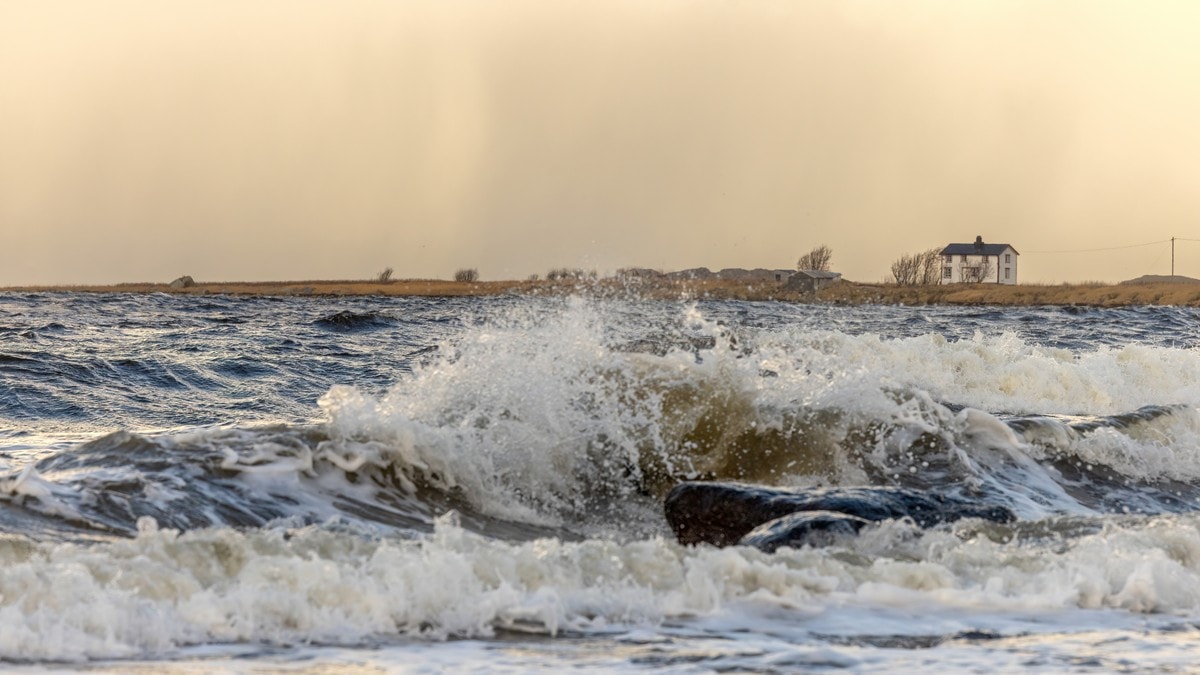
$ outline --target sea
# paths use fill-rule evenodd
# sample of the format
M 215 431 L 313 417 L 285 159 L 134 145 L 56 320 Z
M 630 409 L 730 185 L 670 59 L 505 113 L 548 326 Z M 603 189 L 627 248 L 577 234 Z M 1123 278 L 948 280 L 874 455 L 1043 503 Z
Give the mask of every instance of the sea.
M 848 306 L 694 299 L 652 300 L 587 293 L 565 297 L 263 297 L 9 292 L 0 294 L 0 670 L 21 672 L 226 673 L 823 672 L 1195 672 L 1200 662 L 1200 311 L 1194 308 Z M 905 517 L 874 523 L 855 535 L 768 552 L 747 546 L 680 545 L 664 517 L 663 498 L 676 483 L 709 480 L 794 489 L 843 486 L 900 487 L 1005 506 L 1018 516 L 1008 524 L 965 519 L 926 528 Z

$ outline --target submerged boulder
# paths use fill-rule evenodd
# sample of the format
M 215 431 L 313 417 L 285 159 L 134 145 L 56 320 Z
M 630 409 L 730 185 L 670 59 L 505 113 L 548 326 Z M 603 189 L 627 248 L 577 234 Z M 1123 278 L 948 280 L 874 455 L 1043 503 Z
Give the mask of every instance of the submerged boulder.
M 1006 507 L 979 503 L 967 499 L 897 487 L 860 487 L 805 489 L 785 489 L 728 483 L 684 482 L 674 487 L 666 497 L 664 505 L 666 518 L 677 538 L 683 544 L 705 543 L 722 546 L 744 543 L 769 550 L 789 543 L 804 543 L 804 539 L 819 531 L 845 533 L 857 532 L 866 523 L 892 519 L 909 518 L 922 528 L 973 516 L 996 522 L 1011 522 L 1016 516 Z M 810 518 L 797 518 L 774 524 L 750 538 L 752 532 L 777 520 L 801 512 L 810 513 Z M 812 518 L 811 512 L 822 512 L 821 518 Z

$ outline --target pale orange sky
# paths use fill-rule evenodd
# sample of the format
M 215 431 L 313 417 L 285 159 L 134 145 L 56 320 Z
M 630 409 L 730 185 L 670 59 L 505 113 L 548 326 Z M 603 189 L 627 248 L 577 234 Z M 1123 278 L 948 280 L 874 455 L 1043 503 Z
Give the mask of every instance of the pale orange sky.
M 800 254 L 821 243 L 834 249 L 833 267 L 855 281 L 880 281 L 899 255 L 982 237 L 1018 248 L 1021 282 L 1110 281 L 1170 271 L 1170 244 L 1081 253 L 1053 253 L 1200 237 L 1200 3 L 1189 1 L 858 1 L 609 0 L 588 3 L 553 0 L 323 1 L 0 0 L 0 284 L 168 281 L 185 273 L 202 280 L 366 278 L 391 265 L 397 277 L 449 277 L 460 267 L 477 267 L 484 279 L 520 278 L 556 267 L 793 267 Z M 1176 273 L 1200 277 L 1200 240 L 1176 243 Z

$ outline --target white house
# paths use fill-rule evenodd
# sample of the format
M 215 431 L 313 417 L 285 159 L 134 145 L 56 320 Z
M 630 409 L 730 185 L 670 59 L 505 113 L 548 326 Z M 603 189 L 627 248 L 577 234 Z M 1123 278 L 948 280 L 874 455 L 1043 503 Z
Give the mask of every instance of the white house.
M 941 283 L 991 283 L 1015 285 L 1018 279 L 1017 268 L 1018 253 L 1010 244 L 985 244 L 980 236 L 972 244 L 960 243 L 951 243 L 940 252 L 943 260 Z

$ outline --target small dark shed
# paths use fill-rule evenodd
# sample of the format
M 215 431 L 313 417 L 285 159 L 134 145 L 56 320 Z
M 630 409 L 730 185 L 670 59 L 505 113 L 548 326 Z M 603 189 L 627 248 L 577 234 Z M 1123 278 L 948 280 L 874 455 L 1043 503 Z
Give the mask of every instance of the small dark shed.
M 796 290 L 806 292 L 814 292 L 830 285 L 841 279 L 841 273 L 812 270 L 801 270 L 789 277 L 783 288 L 790 290 Z

